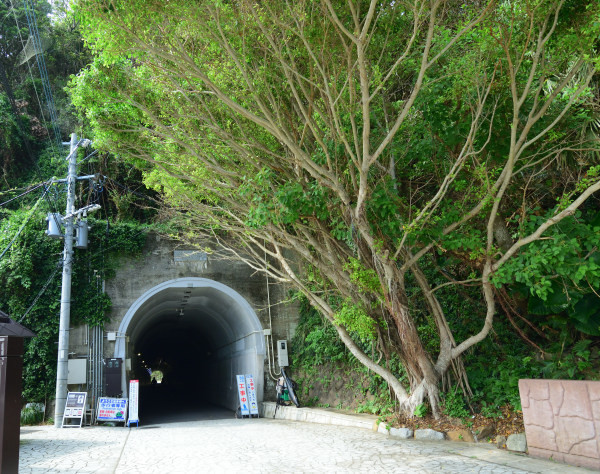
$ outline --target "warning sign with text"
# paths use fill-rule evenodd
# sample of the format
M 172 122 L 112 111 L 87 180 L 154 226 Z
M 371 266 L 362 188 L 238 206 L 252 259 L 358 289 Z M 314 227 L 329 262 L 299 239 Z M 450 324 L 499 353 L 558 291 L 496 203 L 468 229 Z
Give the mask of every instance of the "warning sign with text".
M 250 415 L 257 415 L 259 414 L 257 401 L 256 390 L 254 379 L 252 374 L 248 374 L 245 376 L 246 382 L 247 392 L 247 396 L 249 405 Z
M 130 380 L 129 393 L 129 405 L 128 426 L 132 423 L 139 424 L 138 410 L 139 404 L 139 380 Z
M 250 414 L 249 403 L 246 385 L 245 379 L 244 375 L 237 375 L 237 385 L 240 403 L 241 415 L 244 416 L 249 416 Z

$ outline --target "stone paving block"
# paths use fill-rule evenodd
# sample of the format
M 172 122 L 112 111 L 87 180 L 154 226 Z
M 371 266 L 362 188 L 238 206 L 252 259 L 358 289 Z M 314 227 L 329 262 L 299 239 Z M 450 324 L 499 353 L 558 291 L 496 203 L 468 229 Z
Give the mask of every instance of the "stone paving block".
M 445 439 L 444 433 L 436 431 L 432 429 L 419 429 L 414 431 L 414 435 L 415 439 L 422 440 L 440 441 Z
M 518 433 L 509 435 L 506 441 L 506 446 L 509 451 L 522 452 L 527 452 L 527 441 L 525 433 Z
M 381 434 L 388 435 L 390 434 L 389 429 L 388 431 L 387 426 L 385 423 L 381 422 L 382 423 L 379 423 L 377 432 Z
M 173 472 L 314 472 L 367 472 L 436 473 L 441 472 L 469 473 L 520 474 L 529 472 L 561 474 L 565 472 L 565 468 L 554 463 L 512 454 L 485 444 L 455 443 L 396 439 L 379 435 L 371 431 L 369 426 L 361 428 L 267 418 L 235 420 L 228 411 L 222 419 L 169 423 L 130 429 L 121 427 L 109 428 L 96 427 L 82 430 L 62 430 L 47 426 L 35 432 L 23 432 L 22 437 L 20 473 L 61 472 L 163 474 Z M 569 472 L 580 472 L 575 468 L 569 468 Z
M 405 439 L 409 439 L 413 437 L 414 433 L 412 429 L 406 428 L 391 428 L 390 431 L 390 436 L 394 437 L 395 438 Z

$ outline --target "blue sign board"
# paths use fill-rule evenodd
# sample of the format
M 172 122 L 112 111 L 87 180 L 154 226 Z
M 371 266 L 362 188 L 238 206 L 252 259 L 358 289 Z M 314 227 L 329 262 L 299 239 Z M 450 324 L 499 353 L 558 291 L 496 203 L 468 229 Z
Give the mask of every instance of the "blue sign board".
M 128 401 L 127 399 L 100 397 L 98 400 L 97 421 L 109 421 L 126 422 L 127 405 Z

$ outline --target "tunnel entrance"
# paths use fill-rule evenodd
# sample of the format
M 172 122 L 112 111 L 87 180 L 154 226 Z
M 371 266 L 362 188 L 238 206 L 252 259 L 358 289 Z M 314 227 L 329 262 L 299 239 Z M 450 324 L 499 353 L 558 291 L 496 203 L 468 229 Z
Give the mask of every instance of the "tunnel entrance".
M 129 309 L 121 323 L 115 348 L 115 357 L 131 360 L 131 370 L 122 374 L 122 387 L 125 394 L 129 379 L 138 379 L 140 383 L 140 419 L 145 420 L 173 416 L 178 420 L 197 419 L 215 411 L 209 407 L 218 406 L 229 411 L 227 417 L 238 407 L 235 374 L 253 374 L 257 383 L 257 397 L 260 402 L 263 396 L 263 376 L 265 352 L 263 329 L 255 313 L 247 301 L 231 288 L 216 281 L 200 278 L 183 278 L 165 282 L 146 292 Z

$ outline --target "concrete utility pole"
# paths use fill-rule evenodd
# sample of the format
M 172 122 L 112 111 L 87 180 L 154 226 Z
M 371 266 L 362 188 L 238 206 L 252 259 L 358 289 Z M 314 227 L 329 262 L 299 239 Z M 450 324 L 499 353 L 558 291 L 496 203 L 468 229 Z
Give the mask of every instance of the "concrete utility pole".
M 77 177 L 76 173 L 77 135 L 73 133 L 71 135 L 67 182 L 67 203 L 64 221 L 65 226 L 63 264 L 61 299 L 58 348 L 57 377 L 56 386 L 54 427 L 61 427 L 67 395 L 68 357 L 71 295 L 71 285 L 74 229 L 73 223 L 75 198 L 75 188 Z
M 64 239 L 63 267 L 59 331 L 57 372 L 54 427 L 61 427 L 67 395 L 69 334 L 71 299 L 71 284 L 73 257 L 74 236 L 75 232 L 74 218 L 80 215 L 98 209 L 99 205 L 86 206 L 78 211 L 75 210 L 75 189 L 77 180 L 96 178 L 92 175 L 77 177 L 77 150 L 79 146 L 86 147 L 91 142 L 86 139 L 78 141 L 76 134 L 71 134 L 70 149 L 68 159 L 68 172 L 67 179 L 55 182 L 67 182 L 67 203 L 65 216 L 62 220 L 65 228 Z M 87 242 L 87 231 L 84 236 Z M 87 224 L 83 223 L 80 225 L 85 225 L 87 230 Z M 52 235 L 56 237 L 61 235 Z

